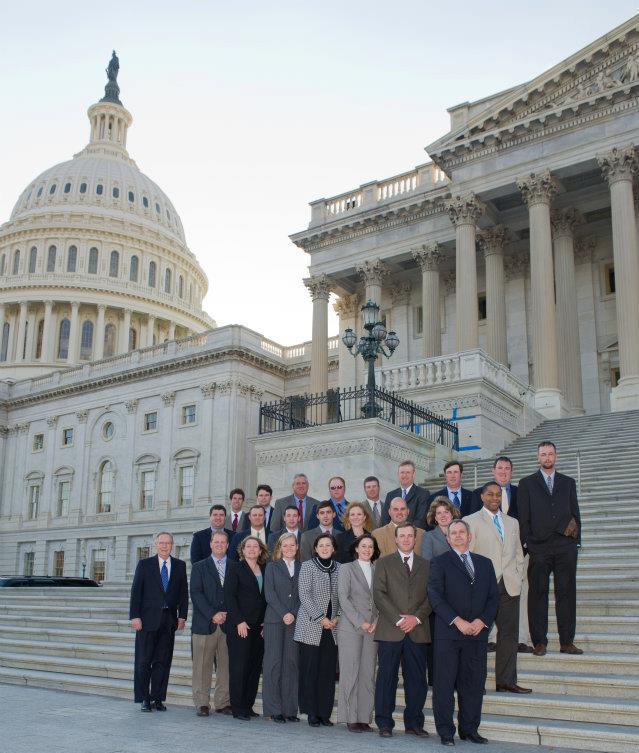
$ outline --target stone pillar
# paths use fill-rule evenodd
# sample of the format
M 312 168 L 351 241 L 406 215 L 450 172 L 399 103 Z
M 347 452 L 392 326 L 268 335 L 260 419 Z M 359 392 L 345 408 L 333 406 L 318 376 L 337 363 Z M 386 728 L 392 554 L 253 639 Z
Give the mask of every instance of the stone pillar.
M 481 231 L 478 238 L 485 262 L 486 289 L 487 331 L 486 347 L 488 355 L 500 363 L 509 366 L 507 347 L 506 308 L 503 248 L 508 239 L 508 230 L 502 226 L 495 226 Z
M 151 315 L 148 315 L 147 323 L 146 336 L 146 346 L 149 347 L 153 345 L 153 338 L 155 326 L 155 316 Z
M 313 304 L 312 335 L 311 358 L 310 391 L 313 394 L 326 392 L 328 385 L 328 303 L 330 292 L 330 281 L 326 274 L 304 279 L 304 284 L 309 290 Z
M 80 336 L 79 329 L 79 302 L 73 301 L 71 305 L 70 333 L 69 340 L 68 363 L 73 364 L 78 363 L 79 343 Z
M 347 349 L 341 339 L 346 328 L 350 328 L 358 332 L 358 314 L 360 310 L 360 296 L 356 294 L 341 296 L 334 305 L 334 309 L 339 317 L 339 361 L 338 382 L 340 389 L 346 389 L 358 386 L 357 371 L 357 364 L 358 356 L 354 357 Z
M 122 329 L 120 335 L 120 344 L 119 353 L 124 354 L 128 352 L 129 348 L 129 335 L 131 324 L 131 315 L 132 313 L 130 309 L 124 309 L 123 312 L 122 323 L 121 325 Z
M 387 266 L 379 259 L 371 261 L 367 261 L 355 267 L 361 277 L 365 285 L 365 303 L 371 300 L 381 307 L 382 299 L 382 284 L 383 280 L 389 273 Z
M 54 359 L 53 349 L 55 344 L 56 338 L 53 316 L 53 301 L 49 300 L 44 302 L 45 310 L 43 332 L 43 341 L 41 355 L 41 361 L 48 363 L 52 362 Z
M 97 322 L 95 332 L 95 360 L 99 360 L 103 358 L 104 349 L 105 327 L 105 318 L 106 306 L 101 303 L 98 307 L 98 311 Z
M 531 174 L 516 181 L 529 208 L 530 240 L 530 259 L 532 314 L 533 383 L 535 388 L 535 408 L 548 418 L 558 418 L 564 415 L 559 377 L 553 266 L 550 208 L 551 199 L 558 189 L 557 183 L 548 170 L 537 174 Z
M 176 326 L 175 324 L 172 320 L 169 324 L 168 337 L 169 341 L 172 341 L 176 339 Z
M 25 360 L 33 363 L 35 351 L 35 343 L 37 324 L 37 318 L 36 311 L 35 309 L 28 313 L 27 319 L 26 340 L 26 351 Z
M 583 413 L 583 400 L 581 358 L 574 250 L 574 228 L 584 220 L 575 208 L 566 208 L 551 214 L 553 234 L 557 331 L 557 335 L 561 350 L 559 361 L 559 372 L 560 386 L 571 412 L 578 414 Z
M 456 348 L 458 352 L 478 347 L 478 309 L 476 251 L 476 223 L 484 210 L 484 205 L 472 192 L 463 196 L 455 196 L 447 204 L 448 214 L 456 229 Z
M 423 347 L 422 354 L 425 359 L 441 355 L 440 285 L 440 266 L 444 257 L 440 245 L 436 243 L 412 249 L 412 255 L 422 270 L 422 333 Z
M 399 338 L 399 344 L 393 355 L 394 362 L 398 364 L 406 362 L 410 360 L 408 347 L 409 341 L 409 311 L 412 287 L 410 281 L 402 281 L 395 284 L 391 287 L 391 299 L 392 303 L 391 314 L 391 321 L 387 323 L 387 330 L 391 330 L 395 331 Z
M 633 177 L 637 170 L 637 160 L 634 146 L 624 148 L 614 148 L 611 152 L 598 156 L 598 162 L 610 187 L 613 249 L 615 273 L 617 326 L 619 350 L 620 378 L 618 386 L 611 391 L 611 411 L 639 409 L 639 295 L 639 263 L 638 242 L 633 200 Z
M 15 362 L 23 362 L 24 344 L 28 307 L 28 303 L 24 301 L 19 304 L 19 312 L 16 345 Z

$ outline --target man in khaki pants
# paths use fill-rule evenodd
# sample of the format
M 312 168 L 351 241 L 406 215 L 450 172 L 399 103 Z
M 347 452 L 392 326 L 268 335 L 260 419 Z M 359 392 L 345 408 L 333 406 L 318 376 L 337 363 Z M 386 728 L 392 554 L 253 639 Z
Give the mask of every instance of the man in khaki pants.
M 229 690 L 229 666 L 225 624 L 227 615 L 223 588 L 227 563 L 228 535 L 223 531 L 216 531 L 211 534 L 211 556 L 194 564 L 192 568 L 190 588 L 193 607 L 192 630 L 192 688 L 194 704 L 198 715 L 204 717 L 210 715 L 210 695 L 214 661 L 216 665 L 216 678 L 214 698 L 214 706 L 217 713 L 231 714 Z

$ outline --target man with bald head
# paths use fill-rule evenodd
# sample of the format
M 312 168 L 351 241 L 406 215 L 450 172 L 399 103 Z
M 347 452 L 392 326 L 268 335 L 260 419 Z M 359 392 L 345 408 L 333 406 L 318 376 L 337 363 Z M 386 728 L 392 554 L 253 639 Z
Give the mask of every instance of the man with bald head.
M 388 508 L 388 513 L 390 518 L 390 522 L 383 526 L 374 530 L 372 533 L 378 544 L 381 556 L 386 556 L 396 551 L 395 530 L 397 526 L 408 521 L 409 517 L 409 509 L 405 500 L 400 497 L 396 497 L 390 501 Z M 424 530 L 415 526 L 415 551 L 420 553 L 424 534 Z

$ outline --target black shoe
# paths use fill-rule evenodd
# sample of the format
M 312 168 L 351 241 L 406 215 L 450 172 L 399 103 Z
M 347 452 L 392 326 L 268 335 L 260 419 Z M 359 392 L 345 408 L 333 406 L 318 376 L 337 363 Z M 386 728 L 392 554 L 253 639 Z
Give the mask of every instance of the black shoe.
M 308 718 L 308 722 L 309 726 L 314 727 L 319 727 L 320 725 L 320 721 L 318 717 L 310 716 Z
M 252 708 L 250 709 L 249 710 L 249 715 L 251 718 L 255 718 L 259 717 L 259 713 L 258 715 Z
M 278 723 L 285 723 L 286 721 L 285 717 L 283 715 L 279 714 L 280 715 L 275 715 L 271 717 L 272 721 Z
M 300 718 L 294 715 L 293 715 L 291 716 L 286 716 L 285 718 L 287 722 L 300 722 Z
M 247 714 L 241 713 L 233 713 L 233 718 L 236 719 L 244 721 L 250 721 L 251 717 Z
M 319 717 L 319 722 L 321 726 L 331 727 L 334 726 L 333 722 L 328 718 L 323 717 Z
M 488 642 L 487 645 L 487 650 L 489 653 L 497 651 L 496 650 L 496 643 L 494 642 Z
M 382 737 L 392 737 L 393 735 L 392 729 L 388 728 L 380 728 L 378 732 L 379 736 Z
M 467 740 L 474 743 L 479 744 L 486 744 L 489 742 L 488 739 L 478 734 L 477 732 L 473 733 L 462 733 L 460 730 L 459 734 L 460 740 Z
M 518 653 L 533 653 L 534 650 L 533 647 L 525 643 L 519 643 L 518 646 Z
M 160 700 L 156 700 L 154 703 L 155 707 L 157 711 L 166 711 L 167 709 L 166 705 Z
M 419 729 L 415 728 L 405 728 L 405 734 L 409 735 L 413 735 L 417 737 L 428 737 L 429 733 L 425 730 L 423 728 Z
M 145 700 L 141 702 L 141 711 L 144 712 L 151 712 L 154 710 L 153 709 L 150 702 L 151 701 Z
M 455 744 L 454 739 L 451 737 L 443 737 L 443 735 L 440 739 L 441 741 L 441 745 L 448 746 L 454 746 Z

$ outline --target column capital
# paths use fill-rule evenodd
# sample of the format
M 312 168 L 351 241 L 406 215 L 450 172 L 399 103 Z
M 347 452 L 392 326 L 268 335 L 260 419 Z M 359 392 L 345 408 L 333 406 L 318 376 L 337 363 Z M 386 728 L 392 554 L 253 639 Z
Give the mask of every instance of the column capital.
M 136 413 L 139 403 L 139 399 L 132 399 L 125 402 L 125 408 L 128 414 L 132 414 Z
M 52 309 L 54 305 L 54 301 L 49 299 L 50 300 L 47 300 L 43 301 L 45 308 L 45 309 L 52 310 Z
M 86 423 L 88 416 L 88 410 L 86 409 L 76 412 L 76 416 L 80 424 L 81 423 Z
M 409 281 L 401 281 L 392 285 L 391 290 L 391 299 L 393 305 L 405 305 L 409 303 L 412 286 Z
M 176 395 L 175 391 L 170 392 L 162 393 L 161 398 L 165 406 L 168 407 L 172 406 L 174 404 Z
M 593 252 L 596 247 L 598 238 L 595 236 L 585 236 L 575 240 L 575 261 L 578 263 L 586 263 L 591 261 Z
M 419 246 L 410 250 L 413 258 L 420 267 L 422 272 L 433 271 L 439 271 L 441 263 L 444 258 L 443 250 L 439 243 L 432 243 Z
M 366 285 L 373 284 L 381 285 L 384 277 L 389 275 L 390 271 L 385 263 L 378 258 L 370 261 L 366 261 L 356 266 L 356 271 L 360 276 Z
M 80 305 L 81 304 L 77 301 L 72 301 L 71 304 L 72 312 L 73 310 L 76 314 L 78 310 Z
M 559 190 L 559 184 L 548 169 L 538 173 L 531 173 L 528 175 L 517 179 L 517 185 L 526 204 L 530 207 L 539 204 L 545 204 L 549 205 L 553 197 Z
M 582 215 L 575 207 L 569 207 L 551 212 L 551 224 L 554 237 L 568 236 L 572 237 L 577 226 L 584 222 Z
M 360 308 L 360 295 L 356 293 L 357 294 L 348 294 L 339 297 L 333 307 L 334 310 L 340 317 L 345 318 L 356 316 Z
M 216 382 L 211 382 L 207 383 L 201 385 L 201 391 L 204 399 L 214 399 L 217 386 Z
M 636 153 L 634 145 L 629 145 L 625 147 L 615 147 L 609 152 L 597 155 L 597 161 L 604 177 L 610 185 L 618 181 L 623 180 L 632 181 L 637 171 L 638 166 Z
M 485 205 L 474 193 L 470 192 L 463 195 L 455 195 L 444 205 L 451 221 L 455 226 L 469 224 L 474 226 L 485 210 Z
M 98 312 L 103 313 L 105 313 L 107 307 L 106 304 L 98 304 L 97 306 Z
M 331 290 L 331 282 L 327 275 L 323 274 L 303 279 L 304 284 L 309 291 L 312 301 L 318 300 L 322 299 L 328 301 Z
M 485 228 L 478 233 L 477 238 L 480 248 L 485 257 L 495 254 L 503 254 L 503 247 L 510 239 L 510 231 L 504 226 L 499 225 L 491 227 Z

